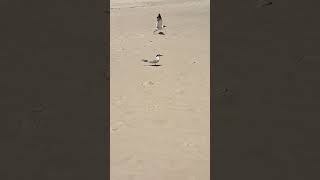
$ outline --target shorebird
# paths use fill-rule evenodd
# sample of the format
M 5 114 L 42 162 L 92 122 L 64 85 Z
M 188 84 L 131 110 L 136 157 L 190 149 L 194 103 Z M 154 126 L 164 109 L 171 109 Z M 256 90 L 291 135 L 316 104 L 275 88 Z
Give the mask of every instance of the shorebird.
M 156 59 L 150 60 L 143 59 L 142 61 L 145 62 L 147 62 L 155 65 L 152 66 L 157 66 L 157 64 L 160 60 L 160 56 L 164 56 L 160 54 L 157 54 L 155 58 Z
M 163 29 L 168 26 L 163 25 L 163 21 L 161 16 L 160 13 L 159 13 L 157 17 L 156 29 L 155 30 L 153 33 L 154 33 Z

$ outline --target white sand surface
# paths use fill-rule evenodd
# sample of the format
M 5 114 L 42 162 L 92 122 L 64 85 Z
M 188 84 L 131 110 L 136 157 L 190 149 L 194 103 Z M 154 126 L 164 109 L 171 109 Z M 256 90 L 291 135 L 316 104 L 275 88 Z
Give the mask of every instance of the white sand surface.
M 111 97 L 111 159 L 110 163 L 111 171 L 111 180 L 209 180 L 210 170 L 210 81 L 210 0 L 111 0 L 111 51 L 110 63 Z M 155 35 L 151 32 L 155 29 L 156 17 L 160 12 L 167 28 L 164 35 Z M 140 59 L 150 59 L 159 53 L 163 55 L 158 66 L 148 66 Z

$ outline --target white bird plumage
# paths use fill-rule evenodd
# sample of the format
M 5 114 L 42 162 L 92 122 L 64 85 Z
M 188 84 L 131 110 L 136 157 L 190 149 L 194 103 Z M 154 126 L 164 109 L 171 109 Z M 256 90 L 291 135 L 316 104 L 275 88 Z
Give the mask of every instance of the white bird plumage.
M 161 16 L 160 13 L 159 13 L 157 17 L 156 28 L 153 33 L 157 32 L 158 31 L 162 30 L 167 26 L 163 25 L 163 21 Z
M 143 59 L 142 61 L 145 62 L 147 62 L 155 65 L 155 67 L 160 60 L 160 56 L 164 56 L 160 54 L 157 54 L 155 58 L 156 59 L 150 60 Z

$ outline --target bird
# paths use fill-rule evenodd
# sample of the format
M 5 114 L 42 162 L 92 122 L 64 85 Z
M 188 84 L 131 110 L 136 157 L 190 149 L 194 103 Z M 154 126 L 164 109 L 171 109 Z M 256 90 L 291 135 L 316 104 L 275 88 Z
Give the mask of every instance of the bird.
M 163 25 L 163 21 L 161 16 L 160 13 L 159 13 L 157 17 L 156 29 L 155 29 L 153 33 L 154 33 L 163 29 L 167 27 L 168 26 Z
M 152 66 L 157 66 L 157 64 L 160 60 L 160 56 L 164 56 L 160 54 L 157 54 L 155 58 L 156 59 L 150 60 L 143 59 L 142 61 L 145 62 L 147 62 L 155 65 Z

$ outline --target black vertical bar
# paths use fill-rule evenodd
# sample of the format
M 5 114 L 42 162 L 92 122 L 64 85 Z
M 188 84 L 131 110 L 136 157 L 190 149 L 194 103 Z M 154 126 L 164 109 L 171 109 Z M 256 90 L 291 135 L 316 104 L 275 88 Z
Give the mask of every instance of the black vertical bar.
M 109 15 L 104 13 L 105 2 L 101 0 L 90 0 L 78 1 L 74 0 L 58 1 L 46 1 L 40 0 L 28 1 L 18 0 L 6 1 L 0 2 L 1 41 L 0 46 L 0 80 L 1 84 L 0 103 L 0 137 L 1 141 L 0 156 L 0 179 L 7 180 L 23 179 L 28 180 L 56 180 L 87 179 L 104 180 L 109 176 L 108 166 L 109 156 L 109 135 L 108 131 L 109 103 L 109 83 L 106 79 L 106 68 L 108 63 L 106 55 L 109 49 L 108 31 Z

